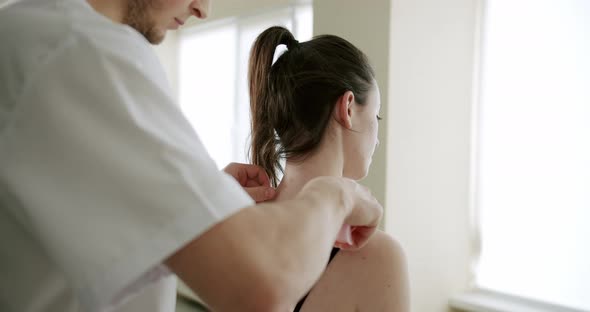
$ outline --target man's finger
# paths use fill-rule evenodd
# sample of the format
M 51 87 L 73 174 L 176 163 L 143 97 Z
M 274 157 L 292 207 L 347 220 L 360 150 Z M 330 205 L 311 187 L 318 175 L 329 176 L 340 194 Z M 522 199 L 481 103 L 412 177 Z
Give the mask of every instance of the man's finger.
M 247 171 L 246 172 L 248 177 L 248 180 L 253 180 L 259 183 L 258 184 L 258 185 L 263 186 L 270 186 L 270 180 L 265 170 L 258 166 L 254 165 L 246 165 L 242 168 Z
M 257 187 L 261 186 L 265 187 L 264 186 L 268 187 L 268 185 L 261 185 L 258 181 L 252 180 L 248 180 L 246 183 L 245 187 Z
M 273 188 L 261 186 L 259 187 L 248 187 L 244 188 L 246 191 L 257 203 L 266 201 L 272 199 L 276 194 L 275 190 Z
M 251 164 L 231 163 L 225 167 L 223 171 L 231 175 L 238 181 L 240 185 L 244 187 L 263 186 L 270 187 L 270 180 L 267 174 L 264 169 L 259 166 Z

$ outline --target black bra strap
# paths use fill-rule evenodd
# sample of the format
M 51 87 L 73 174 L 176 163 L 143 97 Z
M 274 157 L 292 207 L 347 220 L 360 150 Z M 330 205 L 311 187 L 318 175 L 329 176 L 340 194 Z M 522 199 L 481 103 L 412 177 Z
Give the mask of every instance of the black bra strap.
M 306 299 L 309 294 L 309 291 L 297 304 L 293 312 L 299 312 L 304 303 Z M 332 248 L 328 264 L 329 266 L 329 264 L 335 256 L 340 250 L 339 248 Z

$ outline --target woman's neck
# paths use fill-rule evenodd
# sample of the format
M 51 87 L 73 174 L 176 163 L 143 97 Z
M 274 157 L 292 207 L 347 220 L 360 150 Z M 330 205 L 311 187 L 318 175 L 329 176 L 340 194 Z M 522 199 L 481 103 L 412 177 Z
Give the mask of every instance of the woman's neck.
M 316 177 L 323 176 L 342 176 L 343 168 L 343 158 L 341 153 L 337 153 L 331 148 L 324 148 L 302 161 L 295 162 L 287 161 L 283 178 L 278 186 L 276 200 L 282 200 L 291 199 L 295 197 L 307 182 Z

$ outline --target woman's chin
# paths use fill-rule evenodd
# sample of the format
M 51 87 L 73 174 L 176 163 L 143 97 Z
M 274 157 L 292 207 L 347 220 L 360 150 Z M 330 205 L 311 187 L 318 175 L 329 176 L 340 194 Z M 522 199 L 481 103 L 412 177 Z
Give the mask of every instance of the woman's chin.
M 368 176 L 368 169 L 361 172 L 355 173 L 349 175 L 345 175 L 344 177 L 357 181 L 358 181 L 362 180 Z

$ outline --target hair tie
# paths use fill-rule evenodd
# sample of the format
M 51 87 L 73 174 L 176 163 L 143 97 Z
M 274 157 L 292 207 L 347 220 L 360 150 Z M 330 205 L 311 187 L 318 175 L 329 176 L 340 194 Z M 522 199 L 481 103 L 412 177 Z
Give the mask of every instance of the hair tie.
M 283 44 L 279 44 L 275 49 L 274 55 L 273 56 L 273 60 L 271 64 L 271 67 L 275 64 L 278 59 L 286 52 L 288 51 L 288 49 L 287 45 Z

